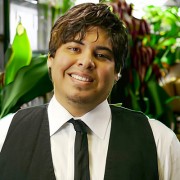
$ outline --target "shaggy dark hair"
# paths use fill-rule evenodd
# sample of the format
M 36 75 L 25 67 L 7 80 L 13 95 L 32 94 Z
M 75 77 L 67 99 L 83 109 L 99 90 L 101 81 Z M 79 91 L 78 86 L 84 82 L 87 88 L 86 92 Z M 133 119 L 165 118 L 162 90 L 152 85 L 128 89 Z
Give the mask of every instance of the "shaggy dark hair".
M 105 4 L 83 3 L 73 7 L 57 20 L 52 28 L 50 40 L 49 45 L 49 53 L 50 57 L 54 57 L 57 49 L 63 44 L 67 42 L 72 41 L 78 34 L 79 40 L 82 40 L 85 36 L 88 29 L 93 27 L 97 27 L 101 28 L 107 32 L 110 38 L 112 46 L 113 53 L 115 61 L 115 69 L 117 74 L 124 65 L 124 61 L 126 57 L 128 49 L 128 39 L 126 29 L 123 23 L 111 10 L 109 6 Z

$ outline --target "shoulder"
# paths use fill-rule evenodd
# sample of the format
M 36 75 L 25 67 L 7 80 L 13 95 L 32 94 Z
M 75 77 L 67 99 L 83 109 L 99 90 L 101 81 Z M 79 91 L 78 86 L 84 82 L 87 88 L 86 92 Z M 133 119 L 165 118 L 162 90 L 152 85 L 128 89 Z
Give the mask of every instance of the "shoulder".
M 137 111 L 123 107 L 122 106 L 110 105 L 110 106 L 112 113 L 112 117 L 113 115 L 119 117 L 117 118 L 122 120 L 124 119 L 126 121 L 130 121 L 134 123 L 139 123 L 136 121 L 143 122 L 147 122 L 149 125 L 147 117 L 143 112 L 139 111 Z
M 14 114 L 8 114 L 8 115 L 4 117 L 1 119 L 0 120 L 0 152 L 1 150 L 3 145 L 8 131 L 9 127 L 14 116 Z
M 180 176 L 180 143 L 175 134 L 172 130 L 159 121 L 154 119 L 149 119 L 149 122 L 152 129 L 156 145 L 157 149 L 158 160 L 159 168 L 160 179 L 177 179 L 178 176 Z
M 26 127 L 28 126 L 29 128 L 34 126 L 38 126 L 43 121 L 43 117 L 46 117 L 47 113 L 47 105 L 42 105 L 38 106 L 35 106 L 22 109 L 16 112 L 13 118 L 9 129 L 11 130 L 12 129 L 15 127 L 18 128 Z
M 113 112 L 122 113 L 135 114 L 139 114 L 144 115 L 144 113 L 140 111 L 133 110 L 128 108 L 122 107 L 124 106 L 114 104 L 110 104 L 110 107 Z
M 178 147 L 180 153 L 180 143 L 175 134 L 172 130 L 162 123 L 160 121 L 153 119 L 148 118 L 149 122 L 153 132 L 154 138 L 156 143 L 157 149 L 161 149 L 162 153 L 163 152 L 171 151 L 174 146 L 174 145 Z
M 45 110 L 46 112 L 47 108 L 47 104 L 44 105 L 36 106 L 34 106 L 30 107 L 22 109 L 21 109 L 18 111 L 16 113 L 14 117 L 19 116 L 23 117 L 23 115 L 27 115 L 25 116 L 30 115 L 34 115 L 34 113 L 38 113 Z
M 13 119 L 12 122 L 11 126 L 14 126 L 12 125 L 17 124 L 21 122 L 28 122 L 30 120 L 32 121 L 39 118 L 40 117 L 42 117 L 42 114 L 46 114 L 47 110 L 47 105 L 45 104 L 46 105 L 34 106 L 18 110 L 15 114 Z
M 7 140 L 12 137 L 14 136 L 21 138 L 19 137 L 24 137 L 29 135 L 27 134 L 32 134 L 32 132 L 38 132 L 38 130 L 42 125 L 42 123 L 45 127 L 48 123 L 47 109 L 47 105 L 43 105 L 39 106 L 35 106 L 27 108 L 21 109 L 14 114 L 13 118 L 10 118 L 13 120 L 9 123 L 8 127 L 8 131 L 5 134 Z
M 0 119 L 0 139 L 1 141 L 1 137 L 5 134 L 6 134 L 8 129 L 15 114 L 16 113 L 13 113 L 9 114 L 4 117 Z
M 169 128 L 165 125 L 159 121 L 155 119 L 152 119 L 148 118 L 149 122 L 153 132 L 155 139 L 157 144 L 164 139 L 165 140 L 166 138 L 166 144 L 171 142 L 173 137 L 175 136 L 175 133 Z

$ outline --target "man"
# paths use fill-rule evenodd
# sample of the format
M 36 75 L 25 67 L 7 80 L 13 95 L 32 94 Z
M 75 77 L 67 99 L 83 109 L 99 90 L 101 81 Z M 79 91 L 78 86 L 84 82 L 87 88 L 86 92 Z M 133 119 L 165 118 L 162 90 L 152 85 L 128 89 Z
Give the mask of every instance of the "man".
M 95 180 L 130 180 L 153 180 L 157 179 L 166 180 L 178 180 L 180 176 L 180 145 L 174 133 L 158 121 L 150 119 L 140 112 L 137 112 L 120 107 L 108 106 L 107 98 L 115 82 L 118 81 L 120 71 L 127 53 L 127 34 L 122 22 L 113 14 L 108 6 L 103 4 L 84 3 L 76 6 L 71 9 L 64 15 L 58 19 L 52 28 L 49 49 L 48 66 L 54 87 L 54 95 L 48 105 L 33 107 L 18 111 L 15 115 L 13 113 L 13 121 L 9 120 L 12 115 L 7 116 L 5 119 L 0 121 L 2 133 L 1 134 L 1 144 L 2 148 L 0 158 L 0 180 L 28 179 L 47 180 L 55 179 L 60 180 L 71 180 L 75 179 L 76 170 L 76 164 L 74 165 L 76 157 L 74 147 L 76 135 L 75 129 L 69 120 L 76 119 L 81 119 L 86 125 L 88 136 L 89 165 L 90 177 L 87 170 L 86 178 L 78 178 L 84 180 L 88 179 Z

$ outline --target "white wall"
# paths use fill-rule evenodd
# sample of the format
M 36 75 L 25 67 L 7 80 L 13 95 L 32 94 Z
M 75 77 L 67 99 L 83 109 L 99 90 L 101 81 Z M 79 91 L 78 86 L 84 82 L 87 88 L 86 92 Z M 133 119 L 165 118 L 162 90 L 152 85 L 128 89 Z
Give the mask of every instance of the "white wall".
M 11 3 L 10 6 L 10 43 L 12 43 L 15 35 L 16 33 L 16 28 L 19 21 L 19 18 L 21 18 L 22 25 L 26 28 L 27 34 L 30 41 L 31 46 L 32 50 L 37 50 L 38 44 L 37 40 L 38 30 L 38 14 L 37 9 L 16 5 L 18 4 Z

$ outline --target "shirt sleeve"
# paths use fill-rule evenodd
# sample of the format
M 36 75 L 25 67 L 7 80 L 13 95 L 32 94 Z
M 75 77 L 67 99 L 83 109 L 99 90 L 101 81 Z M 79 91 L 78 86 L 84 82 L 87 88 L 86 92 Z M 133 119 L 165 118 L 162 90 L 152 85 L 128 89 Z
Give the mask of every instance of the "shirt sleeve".
M 150 124 L 152 129 L 156 145 L 157 151 L 158 161 L 159 179 L 162 180 L 179 180 L 180 174 L 180 143 L 175 134 L 172 130 L 159 121 L 153 119 L 149 119 Z
M 176 136 L 174 136 L 172 140 L 172 142 L 170 148 L 170 158 L 169 158 L 171 162 L 171 169 L 170 178 L 168 179 L 173 180 L 179 180 L 180 178 L 180 143 Z
M 0 153 L 3 146 L 7 133 L 12 120 L 14 115 L 14 112 L 13 114 L 9 114 L 1 119 L 0 120 Z

